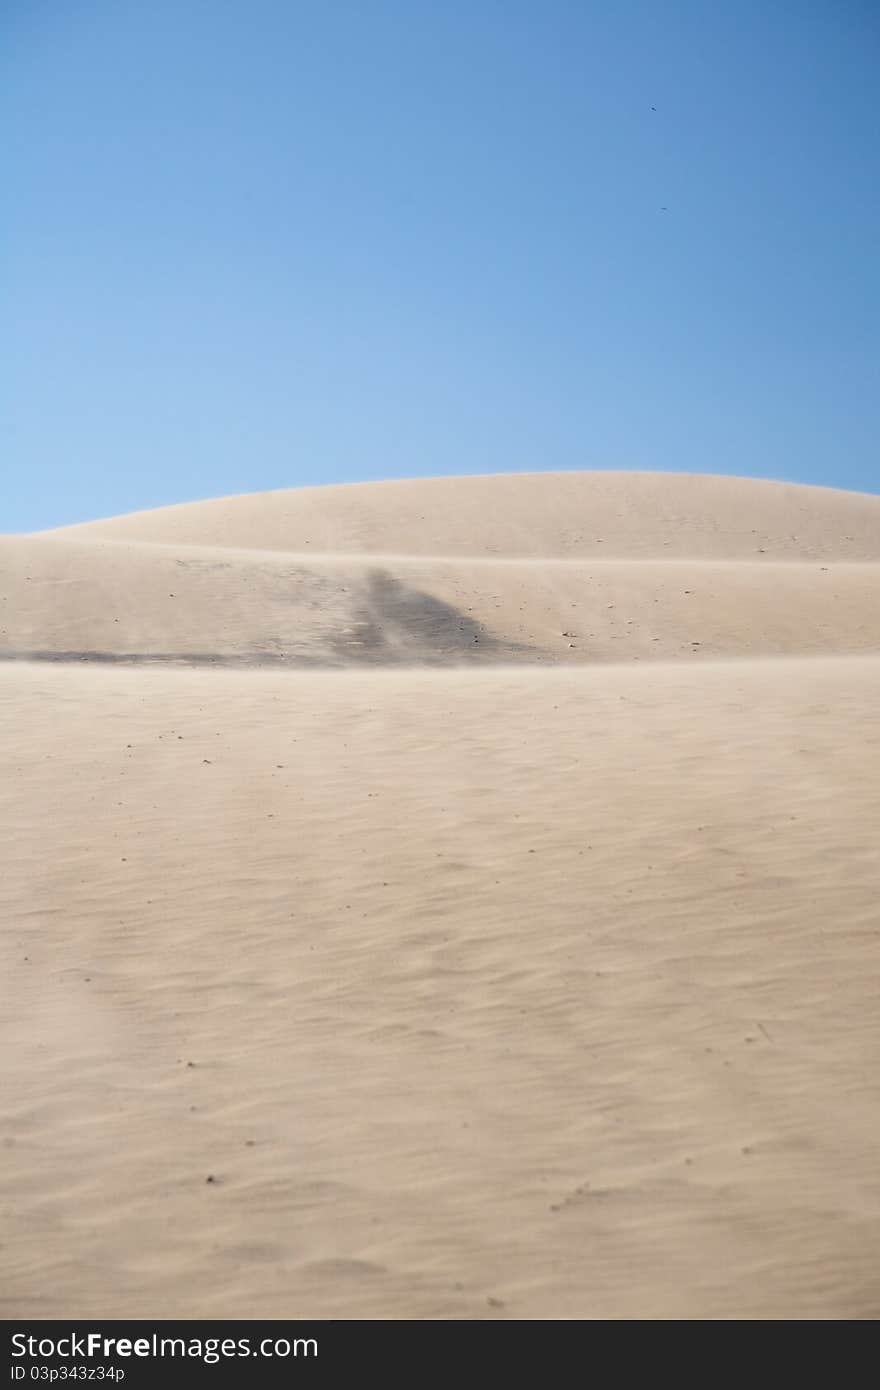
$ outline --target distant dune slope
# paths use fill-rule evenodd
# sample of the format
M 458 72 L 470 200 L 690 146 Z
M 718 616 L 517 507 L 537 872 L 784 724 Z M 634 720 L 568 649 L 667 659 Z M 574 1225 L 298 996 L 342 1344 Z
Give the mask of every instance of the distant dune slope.
M 179 506 L 0 542 L 0 657 L 315 666 L 528 662 L 547 664 L 880 650 L 880 498 L 744 479 L 622 473 L 587 473 L 431 480 L 296 490 Z
M 0 654 L 195 661 L 261 665 L 345 665 L 528 662 L 543 664 L 694 658 L 728 655 L 854 652 L 880 650 L 880 565 L 671 561 L 493 561 L 328 557 L 137 543 L 73 541 L 65 537 L 0 540 Z

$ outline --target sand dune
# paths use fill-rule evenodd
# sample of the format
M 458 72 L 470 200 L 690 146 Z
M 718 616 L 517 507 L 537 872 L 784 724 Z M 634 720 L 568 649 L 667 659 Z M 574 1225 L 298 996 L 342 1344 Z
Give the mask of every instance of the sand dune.
M 880 499 L 739 480 L 607 474 L 344 487 L 196 504 L 1 543 L 2 620 L 0 832 L 3 972 L 0 1305 L 6 1317 L 871 1318 L 880 1315 L 876 1159 L 880 1120 L 879 966 Z M 600 561 L 579 549 L 597 517 L 604 531 L 618 508 L 612 555 Z
M 880 498 L 738 479 L 629 474 L 563 474 L 438 480 L 302 490 L 200 503 L 0 542 L 0 654 L 21 657 L 91 657 L 273 665 L 575 663 L 766 654 L 877 651 L 880 640 Z

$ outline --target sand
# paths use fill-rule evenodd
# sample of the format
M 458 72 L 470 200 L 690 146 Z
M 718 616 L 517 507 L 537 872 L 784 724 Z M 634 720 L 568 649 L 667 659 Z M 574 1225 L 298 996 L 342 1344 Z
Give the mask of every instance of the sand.
M 880 498 L 742 480 L 590 474 L 372 485 L 223 500 L 2 542 L 0 854 L 3 862 L 0 1311 L 7 1317 L 700 1318 L 873 1318 L 880 1314 L 880 1216 L 876 1154 L 880 1130 L 880 850 L 880 632 Z M 620 511 L 614 554 L 598 562 L 570 540 Z M 323 517 L 321 557 L 303 555 L 304 541 Z

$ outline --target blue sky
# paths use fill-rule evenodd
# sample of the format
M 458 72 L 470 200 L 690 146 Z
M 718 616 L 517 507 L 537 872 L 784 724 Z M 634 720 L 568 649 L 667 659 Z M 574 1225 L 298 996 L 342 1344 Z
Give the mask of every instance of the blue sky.
M 737 0 L 614 0 L 3 0 L 0 116 L 5 134 L 4 324 L 0 366 L 4 466 L 0 530 L 26 530 L 200 497 L 313 483 L 421 475 L 607 467 L 736 473 L 880 491 L 878 353 L 880 178 L 877 82 L 880 18 L 873 0 Z

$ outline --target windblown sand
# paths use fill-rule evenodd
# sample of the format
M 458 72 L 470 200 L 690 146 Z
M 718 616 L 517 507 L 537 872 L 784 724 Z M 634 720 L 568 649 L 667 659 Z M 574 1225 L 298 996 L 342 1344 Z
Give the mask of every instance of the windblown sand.
M 880 1314 L 880 629 L 880 498 L 728 479 L 586 474 L 374 485 L 229 499 L 2 542 L 0 838 L 3 861 L 0 1309 L 7 1316 L 469 1318 L 873 1318 Z

